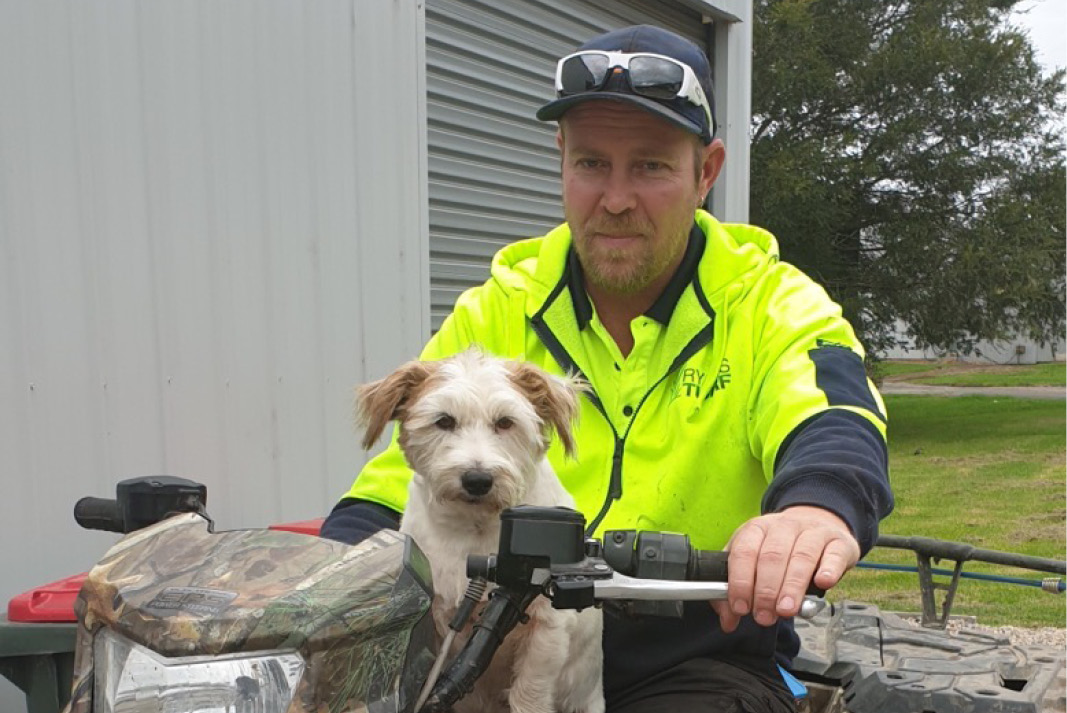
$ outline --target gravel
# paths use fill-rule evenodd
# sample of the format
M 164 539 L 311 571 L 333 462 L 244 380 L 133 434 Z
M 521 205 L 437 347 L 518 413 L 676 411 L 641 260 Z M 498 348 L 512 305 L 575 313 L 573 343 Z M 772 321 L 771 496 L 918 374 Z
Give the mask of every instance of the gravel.
M 1067 645 L 1067 629 L 1051 627 L 1029 628 L 1008 626 L 990 627 L 977 624 L 973 617 L 950 617 L 946 629 L 950 635 L 954 635 L 964 629 L 990 635 L 1002 636 L 1007 637 L 1012 645 L 1023 646 L 1035 645 L 1050 646 L 1062 651 Z M 916 627 L 920 627 L 920 618 L 910 616 L 902 616 L 904 620 Z

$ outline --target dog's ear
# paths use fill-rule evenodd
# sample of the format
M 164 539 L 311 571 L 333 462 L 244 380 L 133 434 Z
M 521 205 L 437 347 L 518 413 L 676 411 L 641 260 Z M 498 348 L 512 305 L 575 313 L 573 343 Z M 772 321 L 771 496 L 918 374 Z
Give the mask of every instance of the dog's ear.
M 547 373 L 535 366 L 521 362 L 509 362 L 510 379 L 533 405 L 539 418 L 554 429 L 561 442 L 568 457 L 575 457 L 576 446 L 571 428 L 572 424 L 577 417 L 579 408 L 578 395 L 588 388 L 583 381 L 573 377 L 558 377 Z
M 380 436 L 389 421 L 402 418 L 404 405 L 408 402 L 413 392 L 433 374 L 438 366 L 432 362 L 412 361 L 402 366 L 385 378 L 356 387 L 356 423 L 366 428 L 362 444 L 365 449 L 370 449 Z

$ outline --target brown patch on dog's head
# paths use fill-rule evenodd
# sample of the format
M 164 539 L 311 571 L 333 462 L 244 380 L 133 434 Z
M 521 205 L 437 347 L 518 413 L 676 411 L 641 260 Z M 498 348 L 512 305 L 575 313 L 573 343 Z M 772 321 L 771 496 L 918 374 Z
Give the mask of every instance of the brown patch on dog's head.
M 402 366 L 385 378 L 357 387 L 356 392 L 356 422 L 365 428 L 365 433 L 362 443 L 364 449 L 370 449 L 381 435 L 387 423 L 392 420 L 403 420 L 405 407 L 417 398 L 419 392 L 423 390 L 433 375 L 437 372 L 438 363 L 413 361 Z
M 571 428 L 572 423 L 577 417 L 579 409 L 578 394 L 586 389 L 585 384 L 577 379 L 568 377 L 555 377 L 530 364 L 521 362 L 508 362 L 509 377 L 516 387 L 532 404 L 539 418 L 554 429 L 562 444 L 566 455 L 573 458 L 576 452 L 576 446 Z

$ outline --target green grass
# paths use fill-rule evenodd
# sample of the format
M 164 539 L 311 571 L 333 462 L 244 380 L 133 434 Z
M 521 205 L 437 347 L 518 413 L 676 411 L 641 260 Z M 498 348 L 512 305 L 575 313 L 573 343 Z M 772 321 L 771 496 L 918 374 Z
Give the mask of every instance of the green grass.
M 977 372 L 918 378 L 917 383 L 936 385 L 963 386 L 1067 386 L 1067 365 L 1060 363 L 1041 364 L 1007 367 L 1011 371 Z
M 981 397 L 950 398 L 886 397 L 890 418 L 890 473 L 896 500 L 896 510 L 882 524 L 882 533 L 924 536 L 969 543 L 978 547 L 1060 559 L 1067 557 L 1065 493 L 1065 407 L 1063 402 Z M 1067 613 L 1064 595 L 1049 594 L 1034 588 L 962 579 L 952 613 L 976 616 L 985 625 L 1064 626 Z M 917 575 L 854 570 L 831 594 L 833 600 L 851 599 L 872 602 L 884 608 L 899 611 L 921 611 Z M 876 547 L 867 557 L 868 562 L 915 565 L 915 556 L 909 552 Z M 1037 579 L 1050 575 L 1005 567 L 969 562 L 963 570 Z
M 1067 363 L 1046 363 L 1030 365 L 970 365 L 952 361 L 931 362 L 927 361 L 888 361 L 878 363 L 874 368 L 881 379 L 904 380 L 912 383 L 953 386 L 1067 386 Z

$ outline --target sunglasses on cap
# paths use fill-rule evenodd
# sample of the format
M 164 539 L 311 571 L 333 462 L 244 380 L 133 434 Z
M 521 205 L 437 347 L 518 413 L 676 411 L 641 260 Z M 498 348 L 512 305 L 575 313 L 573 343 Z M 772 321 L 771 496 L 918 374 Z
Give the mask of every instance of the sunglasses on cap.
M 693 70 L 689 65 L 667 56 L 650 53 L 631 53 L 596 50 L 584 50 L 569 55 L 559 60 L 556 73 L 556 94 L 561 97 L 601 90 L 616 67 L 627 70 L 627 80 L 632 91 L 637 95 L 660 101 L 682 98 L 703 109 L 709 126 L 714 131 L 714 123 L 711 110 L 705 94 Z

